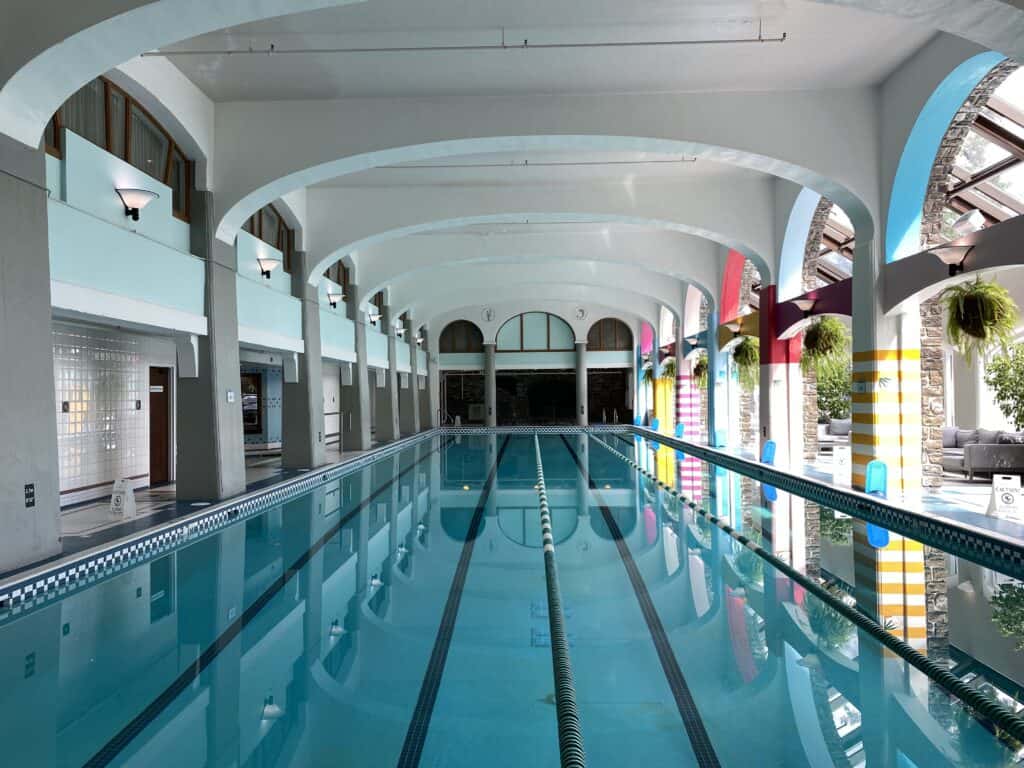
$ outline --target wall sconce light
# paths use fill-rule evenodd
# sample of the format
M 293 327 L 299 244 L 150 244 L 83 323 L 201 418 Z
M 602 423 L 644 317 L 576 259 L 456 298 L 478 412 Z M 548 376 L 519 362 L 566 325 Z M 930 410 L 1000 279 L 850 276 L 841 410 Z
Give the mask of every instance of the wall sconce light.
M 699 340 L 698 336 L 692 336 L 685 339 L 690 346 L 696 346 Z
M 368 311 L 368 316 L 372 324 L 376 324 L 380 320 L 381 316 L 380 312 L 375 310 Z
M 125 210 L 125 215 L 134 221 L 138 221 L 140 217 L 140 211 L 144 208 L 151 202 L 159 197 L 158 193 L 149 190 L 133 188 L 116 188 L 115 191 L 121 200 Z
M 967 211 L 957 218 L 952 225 L 952 229 L 960 236 L 964 236 L 980 230 L 985 227 L 985 218 L 983 213 L 979 209 L 975 208 Z
M 949 276 L 953 277 L 964 270 L 964 262 L 967 256 L 973 248 L 973 245 L 942 245 L 929 249 L 938 259 L 948 266 L 949 270 Z
M 809 317 L 812 310 L 818 300 L 811 298 L 794 299 L 793 302 L 802 313 L 804 318 Z
M 421 335 L 417 335 L 415 339 L 416 344 L 421 346 L 423 344 L 424 340 L 424 339 Z
M 400 337 L 404 337 L 406 330 L 405 326 L 396 326 L 395 331 L 396 335 Z
M 281 265 L 281 260 L 279 259 L 264 257 L 258 257 L 257 260 L 259 268 L 263 277 L 267 279 L 270 279 L 272 271 Z
M 725 327 L 734 333 L 734 335 L 739 333 L 741 328 L 741 324 L 739 320 L 734 320 L 727 323 L 725 323 Z
M 328 291 L 327 294 L 328 302 L 332 308 L 337 308 L 338 301 L 344 301 L 346 298 L 345 294 L 333 291 Z

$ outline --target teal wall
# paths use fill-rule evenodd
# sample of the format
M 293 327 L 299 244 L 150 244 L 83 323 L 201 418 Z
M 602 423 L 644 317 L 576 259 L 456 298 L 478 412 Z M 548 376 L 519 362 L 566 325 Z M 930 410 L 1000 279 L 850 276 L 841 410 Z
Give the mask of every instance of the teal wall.
M 171 189 L 147 174 L 70 131 L 64 131 L 63 160 L 64 171 L 62 197 L 71 206 L 100 218 L 119 228 L 134 231 L 146 237 L 182 252 L 190 252 L 190 225 L 174 217 L 171 212 Z M 138 188 L 150 190 L 160 194 L 141 213 L 139 222 L 133 221 L 125 215 L 123 205 L 116 192 L 116 188 Z
M 265 288 L 269 288 L 276 292 L 291 296 L 291 275 L 283 270 L 283 253 L 252 235 L 241 230 L 237 235 L 236 246 L 237 268 L 239 276 L 258 283 Z M 262 276 L 257 258 L 271 258 L 279 260 L 282 264 L 272 271 L 269 279 Z
M 300 302 L 291 296 L 283 294 L 264 283 L 270 282 L 262 279 L 258 282 L 239 274 L 236 278 L 236 293 L 238 308 L 238 324 L 242 326 L 296 339 L 302 339 Z
M 51 199 L 64 200 L 63 167 L 63 163 L 61 159 L 46 153 L 45 160 L 45 172 L 47 189 L 49 190 Z
M 417 372 L 423 374 L 427 374 L 428 360 L 427 353 L 421 349 L 417 349 Z
M 483 353 L 441 353 L 439 356 L 439 367 L 443 369 L 484 370 L 485 362 Z
M 386 369 L 388 366 L 387 337 L 382 333 L 371 326 L 367 326 L 367 365 Z
M 398 370 L 403 372 L 410 371 L 410 351 L 408 345 L 403 338 L 399 338 L 396 350 L 396 359 Z
M 532 352 L 499 352 L 496 356 L 496 365 L 498 370 L 513 368 L 523 369 L 528 368 L 544 368 L 575 369 L 575 351 L 557 352 Z
M 329 356 L 329 352 L 344 356 L 338 358 L 351 361 L 355 359 L 354 324 L 343 315 L 343 309 L 340 303 L 338 309 L 333 309 L 328 306 L 320 308 L 320 320 L 322 355 Z
M 205 266 L 202 260 L 151 240 L 142 237 L 55 200 L 48 202 L 48 221 L 51 279 L 93 289 L 204 316 Z
M 586 358 L 588 368 L 612 368 L 621 367 L 626 368 L 631 367 L 633 354 L 629 349 L 625 351 L 587 351 Z

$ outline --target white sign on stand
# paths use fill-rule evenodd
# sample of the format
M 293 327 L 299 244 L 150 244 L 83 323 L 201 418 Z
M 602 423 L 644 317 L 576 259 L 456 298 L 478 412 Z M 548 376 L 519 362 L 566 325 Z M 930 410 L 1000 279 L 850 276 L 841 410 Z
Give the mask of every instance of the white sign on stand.
M 1022 492 L 1020 476 L 994 474 L 993 477 L 991 497 L 987 513 L 988 515 L 1010 520 L 1020 523 L 1024 523 L 1024 510 L 1021 496 Z
M 136 514 L 136 508 L 134 494 L 134 488 L 131 482 L 126 479 L 119 479 L 114 482 L 111 498 L 111 504 L 110 508 L 112 514 L 126 518 L 134 518 Z
M 833 448 L 833 484 L 837 486 L 846 487 L 852 487 L 852 461 L 851 448 L 847 445 L 835 445 Z

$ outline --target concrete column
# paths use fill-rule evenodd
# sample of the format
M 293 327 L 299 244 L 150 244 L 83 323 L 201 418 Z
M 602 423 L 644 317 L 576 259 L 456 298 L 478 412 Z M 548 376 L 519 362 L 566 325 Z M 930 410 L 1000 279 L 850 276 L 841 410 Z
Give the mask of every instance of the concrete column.
M 400 405 L 399 409 L 401 432 L 406 435 L 417 434 L 420 430 L 420 406 L 418 384 L 417 360 L 419 347 L 416 341 L 415 323 L 410 318 L 405 327 L 405 340 L 408 344 L 410 364 L 409 385 L 407 389 L 400 390 Z
M 794 461 L 799 466 L 803 455 L 803 383 L 799 365 L 801 350 L 801 335 L 782 341 L 778 340 L 775 320 L 776 285 L 763 286 L 760 292 L 759 342 L 760 350 L 759 424 L 760 428 L 759 447 L 769 440 L 776 442 L 776 466 L 790 467 Z
M 425 344 L 428 359 L 426 387 L 429 419 L 429 426 L 434 429 L 440 425 L 440 387 L 439 364 L 437 345 L 437 337 L 427 333 Z
M 198 339 L 198 376 L 194 378 L 179 378 L 176 402 L 177 418 L 177 499 L 182 500 L 213 500 L 226 498 L 243 492 L 246 486 L 240 388 L 240 371 L 236 290 L 237 264 L 235 247 L 215 238 L 216 214 L 212 192 L 193 191 L 191 199 L 191 247 L 194 254 L 206 260 L 206 292 L 205 303 L 209 334 Z
M 495 427 L 497 423 L 496 404 L 496 344 L 486 342 L 483 346 L 485 357 L 485 426 L 490 427 Z
M 30 149 L 0 135 L 0 230 L 3 234 L 0 256 L 0 432 L 5 437 L 0 443 L 0 520 L 4 529 L 0 541 L 0 572 L 12 569 L 49 557 L 59 551 L 59 483 L 55 393 L 52 345 L 48 231 L 44 152 Z
M 725 447 L 724 435 L 720 437 L 719 432 L 726 427 L 726 413 L 724 369 L 725 359 L 718 346 L 717 334 L 719 319 L 717 309 L 708 312 L 707 331 L 708 374 L 707 381 L 708 445 L 715 447 Z
M 321 350 L 319 290 L 307 282 L 307 272 L 310 260 L 307 252 L 295 252 L 293 260 L 292 295 L 301 302 L 303 336 L 305 351 L 299 355 L 299 382 L 283 384 L 282 423 L 282 465 L 286 468 L 312 468 L 325 464 L 323 376 Z
M 575 347 L 576 375 L 576 413 L 577 425 L 586 427 L 589 423 L 588 407 L 587 350 L 587 341 L 577 341 Z
M 385 304 L 381 314 L 383 326 L 387 334 L 388 368 L 385 374 L 385 385 L 383 389 L 375 387 L 377 420 L 376 435 L 379 442 L 391 442 L 400 439 L 397 358 L 397 338 L 391 308 Z
M 353 322 L 354 328 L 356 360 L 351 367 L 351 380 L 346 383 L 343 372 L 341 392 L 342 396 L 342 440 L 344 449 L 364 451 L 369 450 L 372 444 L 371 432 L 370 387 L 367 360 L 367 352 L 366 319 L 359 310 L 360 296 L 357 285 L 349 285 L 348 298 L 346 305 L 348 319 Z

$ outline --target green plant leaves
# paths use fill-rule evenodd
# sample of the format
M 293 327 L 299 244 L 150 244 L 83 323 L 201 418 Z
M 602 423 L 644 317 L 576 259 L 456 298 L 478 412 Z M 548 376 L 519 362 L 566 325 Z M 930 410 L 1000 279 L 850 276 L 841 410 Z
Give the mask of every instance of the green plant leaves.
M 960 351 L 970 366 L 975 354 L 982 354 L 993 348 L 1006 349 L 1012 340 L 1019 316 L 1018 307 L 1007 290 L 994 281 L 983 281 L 980 277 L 973 281 L 959 283 L 948 287 L 941 292 L 940 299 L 944 302 L 947 315 L 946 335 L 949 342 Z
M 749 336 L 744 336 L 733 349 L 733 357 L 737 370 L 740 385 L 747 391 L 753 391 L 758 385 L 760 377 L 760 362 L 759 339 Z
M 986 364 L 984 378 L 985 383 L 993 392 L 995 401 L 1003 415 L 1016 426 L 1016 430 L 1024 429 L 1024 344 L 1013 344 L 1004 353 L 994 357 Z

